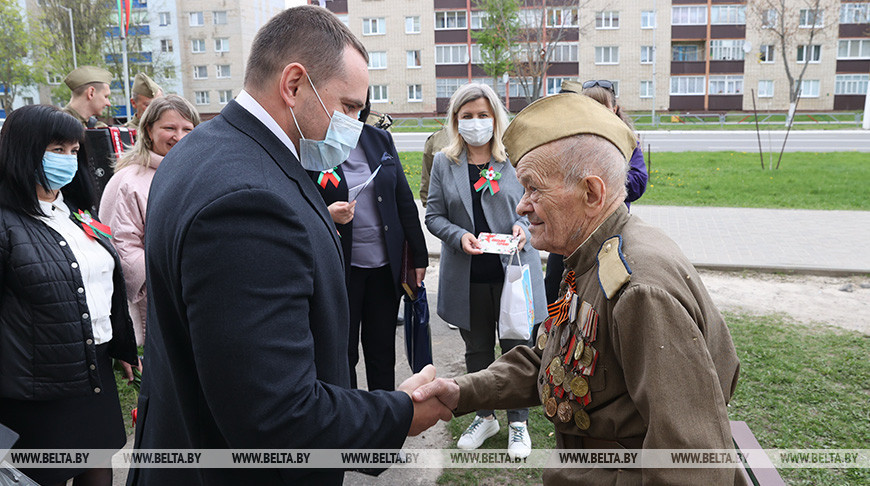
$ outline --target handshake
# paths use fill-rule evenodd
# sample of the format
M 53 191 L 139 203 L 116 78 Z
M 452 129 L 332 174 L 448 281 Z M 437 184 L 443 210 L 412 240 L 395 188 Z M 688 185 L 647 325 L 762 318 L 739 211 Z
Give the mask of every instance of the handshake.
M 436 424 L 439 420 L 450 421 L 452 417 L 452 411 L 458 406 L 459 398 L 459 387 L 453 379 L 435 378 L 436 372 L 435 367 L 430 364 L 425 367 L 418 373 L 405 380 L 397 389 L 406 393 L 413 399 L 414 410 L 412 422 L 408 432 L 408 436 L 416 436 Z

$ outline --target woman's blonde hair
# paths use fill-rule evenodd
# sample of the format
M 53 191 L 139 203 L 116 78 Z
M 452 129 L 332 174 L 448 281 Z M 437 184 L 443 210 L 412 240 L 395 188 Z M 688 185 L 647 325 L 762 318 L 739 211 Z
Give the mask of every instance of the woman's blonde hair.
M 508 159 L 502 139 L 502 136 L 508 125 L 508 118 L 506 110 L 498 97 L 491 87 L 483 84 L 470 83 L 460 87 L 451 97 L 447 112 L 447 126 L 451 141 L 443 150 L 447 157 L 455 163 L 459 163 L 462 152 L 467 149 L 466 141 L 458 133 L 458 111 L 467 103 L 482 98 L 487 100 L 493 112 L 493 133 L 491 141 L 491 152 L 494 159 L 500 163 Z
M 127 166 L 136 165 L 147 167 L 150 162 L 153 141 L 149 131 L 166 111 L 175 111 L 196 127 L 200 122 L 199 114 L 193 105 L 183 97 L 174 94 L 170 94 L 153 99 L 143 114 L 137 132 L 137 140 L 131 149 L 127 150 L 120 156 L 115 165 L 114 169 L 115 173 Z

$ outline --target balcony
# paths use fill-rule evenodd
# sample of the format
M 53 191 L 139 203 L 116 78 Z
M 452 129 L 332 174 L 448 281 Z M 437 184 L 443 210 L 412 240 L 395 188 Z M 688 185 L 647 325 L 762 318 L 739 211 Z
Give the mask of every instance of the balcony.
M 671 68 L 671 73 L 675 75 L 688 74 L 704 74 L 706 69 L 706 49 L 704 43 L 675 43 L 672 45 Z

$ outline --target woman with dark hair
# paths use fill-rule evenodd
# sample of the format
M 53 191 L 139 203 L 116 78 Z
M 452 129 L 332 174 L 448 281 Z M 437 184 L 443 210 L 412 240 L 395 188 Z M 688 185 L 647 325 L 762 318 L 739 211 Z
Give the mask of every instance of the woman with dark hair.
M 84 169 L 77 156 L 84 129 L 76 119 L 48 105 L 30 105 L 11 112 L 0 132 L 0 370 L 0 422 L 20 434 L 16 449 L 121 449 L 126 440 L 111 358 L 122 359 L 128 380 L 132 380 L 132 363 L 138 363 L 132 324 L 129 318 L 120 263 L 110 241 L 112 231 L 91 216 L 95 201 Z M 75 485 L 112 485 L 112 468 L 108 465 L 90 469 L 28 469 L 23 471 L 42 485 L 63 484 L 72 477 Z

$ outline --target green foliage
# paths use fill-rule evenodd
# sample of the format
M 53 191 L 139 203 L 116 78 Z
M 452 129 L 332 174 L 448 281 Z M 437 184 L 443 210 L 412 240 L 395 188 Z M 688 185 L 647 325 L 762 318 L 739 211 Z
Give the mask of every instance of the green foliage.
M 475 7 L 486 13 L 481 29 L 472 31 L 472 36 L 480 46 L 482 61 L 481 66 L 487 74 L 495 80 L 499 76 L 512 71 L 514 65 L 512 53 L 512 46 L 519 31 L 519 14 L 520 0 L 475 0 Z
M 399 154 L 405 175 L 412 193 L 415 199 L 419 199 L 419 194 L 422 166 L 422 152 L 403 152 Z
M 30 32 L 25 28 L 16 0 L 0 0 L 0 60 L 0 107 L 8 112 L 12 110 L 12 103 L 19 89 L 33 85 L 38 81 L 37 75 L 38 69 L 26 62 L 32 49 Z

